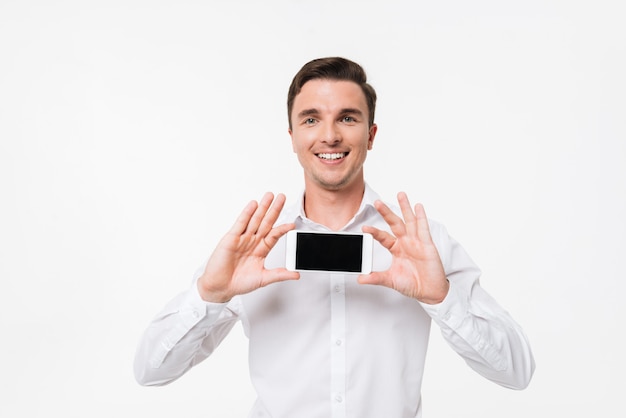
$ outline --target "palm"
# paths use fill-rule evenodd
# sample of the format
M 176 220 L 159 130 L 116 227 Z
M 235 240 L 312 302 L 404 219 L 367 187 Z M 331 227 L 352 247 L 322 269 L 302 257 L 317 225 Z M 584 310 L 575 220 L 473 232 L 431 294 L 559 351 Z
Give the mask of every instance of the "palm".
M 299 273 L 289 272 L 284 269 L 277 269 L 267 270 L 264 266 L 265 258 L 281 236 L 293 228 L 293 224 L 288 224 L 272 227 L 284 205 L 285 197 L 279 194 L 272 206 L 273 195 L 267 193 L 260 203 L 252 202 L 245 208 L 231 229 L 222 239 L 209 259 L 204 273 L 201 277 L 198 284 L 201 294 L 205 300 L 216 301 L 228 301 L 235 295 L 244 294 L 271 283 L 282 280 L 297 279 Z

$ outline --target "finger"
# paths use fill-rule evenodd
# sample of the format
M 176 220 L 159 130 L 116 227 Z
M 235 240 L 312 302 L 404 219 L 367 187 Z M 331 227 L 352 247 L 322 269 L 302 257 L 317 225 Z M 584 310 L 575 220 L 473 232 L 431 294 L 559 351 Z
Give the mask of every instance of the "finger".
M 245 233 L 256 234 L 261 223 L 266 213 L 272 202 L 274 197 L 271 192 L 267 192 L 263 196 L 258 205 L 245 230 Z
M 417 229 L 418 237 L 422 240 L 431 240 L 431 238 L 428 221 L 423 205 L 419 203 L 415 205 L 415 213 L 417 221 Z
M 390 227 L 392 231 L 395 236 L 401 236 L 405 234 L 406 230 L 405 224 L 403 220 L 398 216 L 385 204 L 381 201 L 377 200 L 375 203 L 375 207 L 381 215 L 385 221 Z
M 379 229 L 371 226 L 363 226 L 361 231 L 371 234 L 373 238 L 379 242 L 382 246 L 389 250 L 394 245 L 396 241 L 396 237 L 388 232 Z
M 282 281 L 291 280 L 299 280 L 300 276 L 299 272 L 294 271 L 290 271 L 284 268 L 274 268 L 276 269 L 264 270 L 262 276 L 262 280 L 261 287 L 274 283 Z
M 413 234 L 417 234 L 417 220 L 415 215 L 411 208 L 407 195 L 403 192 L 399 192 L 397 196 L 398 201 L 403 216 L 407 231 Z
M 283 224 L 276 227 L 271 230 L 263 240 L 266 246 L 268 252 L 273 248 L 281 237 L 289 231 L 295 229 L 295 223 L 289 223 L 287 224 Z
M 385 272 L 373 272 L 366 275 L 362 275 L 358 276 L 357 281 L 361 284 L 378 285 L 382 285 L 387 287 L 391 287 L 391 283 L 388 274 Z
M 269 210 L 265 215 L 258 229 L 257 234 L 262 236 L 266 236 L 272 229 L 281 212 L 286 200 L 284 194 L 278 194 L 274 200 Z
M 258 203 L 255 201 L 250 201 L 239 215 L 234 224 L 231 228 L 230 232 L 231 234 L 240 235 L 244 233 L 248 225 L 258 206 Z

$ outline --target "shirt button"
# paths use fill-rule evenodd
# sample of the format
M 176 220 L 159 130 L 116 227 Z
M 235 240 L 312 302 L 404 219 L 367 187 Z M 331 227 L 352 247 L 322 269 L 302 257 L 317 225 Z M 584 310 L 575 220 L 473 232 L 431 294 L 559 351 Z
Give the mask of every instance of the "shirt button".
M 341 291 L 341 287 L 338 285 L 337 284 L 334 288 L 334 290 L 337 294 L 338 293 Z
M 337 395 L 335 396 L 335 400 L 337 403 L 341 403 L 343 401 L 343 397 L 341 395 Z
M 199 312 L 194 310 L 192 313 L 192 314 L 194 318 L 198 318 L 200 314 L 199 313 Z
M 335 343 L 337 346 L 341 346 L 342 344 L 342 340 L 338 339 L 335 341 Z

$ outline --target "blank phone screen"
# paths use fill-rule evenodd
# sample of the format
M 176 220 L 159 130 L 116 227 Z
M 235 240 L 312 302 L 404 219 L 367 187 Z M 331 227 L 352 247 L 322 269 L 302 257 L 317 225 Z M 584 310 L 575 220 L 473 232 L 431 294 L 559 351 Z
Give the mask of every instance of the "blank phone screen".
M 299 270 L 318 270 L 352 272 L 357 273 L 361 271 L 362 265 L 362 253 L 363 235 L 305 233 L 299 232 L 297 235 L 297 241 L 295 267 Z

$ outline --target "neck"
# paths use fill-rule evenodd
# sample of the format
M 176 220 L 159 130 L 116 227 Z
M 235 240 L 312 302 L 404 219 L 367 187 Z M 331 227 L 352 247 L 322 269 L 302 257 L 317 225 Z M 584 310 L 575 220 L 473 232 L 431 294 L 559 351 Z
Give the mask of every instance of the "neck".
M 325 226 L 334 231 L 338 231 L 348 223 L 356 214 L 361 204 L 365 188 L 365 183 L 361 182 L 352 186 L 339 190 L 329 190 L 316 187 L 305 187 L 304 205 L 305 215 L 311 220 Z

